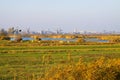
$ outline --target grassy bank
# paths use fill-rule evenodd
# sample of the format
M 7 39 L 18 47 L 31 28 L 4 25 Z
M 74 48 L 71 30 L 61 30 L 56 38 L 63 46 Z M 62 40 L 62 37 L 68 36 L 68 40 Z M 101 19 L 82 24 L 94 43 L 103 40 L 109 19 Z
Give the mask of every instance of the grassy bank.
M 53 66 L 60 65 L 67 65 L 74 64 L 78 63 L 80 58 L 82 57 L 84 62 L 87 63 L 89 63 L 96 60 L 102 56 L 103 56 L 107 59 L 119 59 L 120 57 L 120 45 L 118 44 L 106 44 L 102 45 L 98 44 L 90 45 L 91 44 L 87 45 L 88 44 L 84 45 L 65 45 L 57 46 L 59 45 L 53 46 L 40 46 L 39 47 L 40 43 L 30 43 L 32 44 L 26 43 L 8 43 L 2 42 L 0 45 L 0 80 L 32 80 L 30 79 L 36 80 L 44 77 L 46 72 L 48 72 Z M 29 46 L 30 45 L 32 46 Z

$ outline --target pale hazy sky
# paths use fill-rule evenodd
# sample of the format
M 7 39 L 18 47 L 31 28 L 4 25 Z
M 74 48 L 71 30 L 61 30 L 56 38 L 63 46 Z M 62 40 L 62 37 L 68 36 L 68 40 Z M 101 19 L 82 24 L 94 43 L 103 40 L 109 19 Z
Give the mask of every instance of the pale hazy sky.
M 101 31 L 106 30 L 111 31 L 115 30 L 116 31 L 120 31 L 120 0 L 0 0 L 0 29 L 1 27 L 4 28 L 20 26 L 18 27 L 24 29 L 30 27 L 31 30 L 37 31 L 51 29 L 49 30 L 54 30 L 58 27 L 60 27 L 64 30 L 62 31 L 72 31 L 76 28 L 79 32 L 80 30 L 95 31 Z

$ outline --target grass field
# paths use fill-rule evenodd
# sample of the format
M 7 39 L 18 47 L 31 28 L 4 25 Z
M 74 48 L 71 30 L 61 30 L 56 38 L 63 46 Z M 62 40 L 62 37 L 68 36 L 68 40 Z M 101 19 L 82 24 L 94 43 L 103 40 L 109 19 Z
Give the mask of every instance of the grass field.
M 11 46 L 10 43 L 0 42 L 1 43 L 0 46 L 0 80 L 38 80 L 43 77 L 48 70 L 54 66 L 59 65 L 69 64 L 73 63 L 77 63 L 81 57 L 83 58 L 84 62 L 89 62 L 93 61 L 97 59 L 101 56 L 103 56 L 106 58 L 115 59 L 113 58 L 119 59 L 120 57 L 120 44 L 110 44 L 98 45 L 100 44 L 92 45 L 70 45 L 52 46 L 39 46 L 40 43 L 11 43 Z M 29 46 L 30 45 L 32 46 Z

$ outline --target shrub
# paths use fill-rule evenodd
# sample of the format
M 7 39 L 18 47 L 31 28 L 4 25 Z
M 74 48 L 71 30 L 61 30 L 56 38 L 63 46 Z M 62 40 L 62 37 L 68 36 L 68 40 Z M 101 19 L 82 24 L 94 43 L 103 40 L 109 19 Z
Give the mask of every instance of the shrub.
M 16 39 L 15 37 L 15 42 L 19 42 L 23 40 L 22 39 L 21 37 L 17 37 Z
M 79 43 L 85 42 L 84 38 L 79 38 L 75 41 Z
M 109 41 L 111 42 L 115 42 L 116 43 L 120 42 L 120 38 L 114 38 Z
M 63 66 L 64 65 L 58 65 L 57 67 L 53 67 L 51 70 L 46 73 L 44 78 L 42 79 L 45 80 L 119 80 L 120 78 L 120 59 L 107 59 L 106 61 L 104 57 L 101 57 L 101 58 L 93 62 L 86 63 L 81 60 L 77 63 L 70 65 L 72 64 L 67 64 Z
M 0 40 L 10 40 L 10 37 L 6 36 L 2 36 L 1 35 Z

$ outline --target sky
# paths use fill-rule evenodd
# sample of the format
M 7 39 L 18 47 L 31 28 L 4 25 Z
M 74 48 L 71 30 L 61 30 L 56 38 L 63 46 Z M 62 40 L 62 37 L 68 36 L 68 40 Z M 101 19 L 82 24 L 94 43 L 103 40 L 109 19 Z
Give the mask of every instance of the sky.
M 61 28 L 64 32 L 71 32 L 75 29 L 78 31 L 104 31 L 102 30 L 111 31 L 120 31 L 120 0 L 0 0 L 0 28 L 6 28 L 6 29 L 10 27 L 18 27 L 22 29 L 26 29 L 30 28 L 31 31 L 38 31 L 38 32 L 42 30 L 49 30 L 53 31 L 57 29 L 57 28 Z

